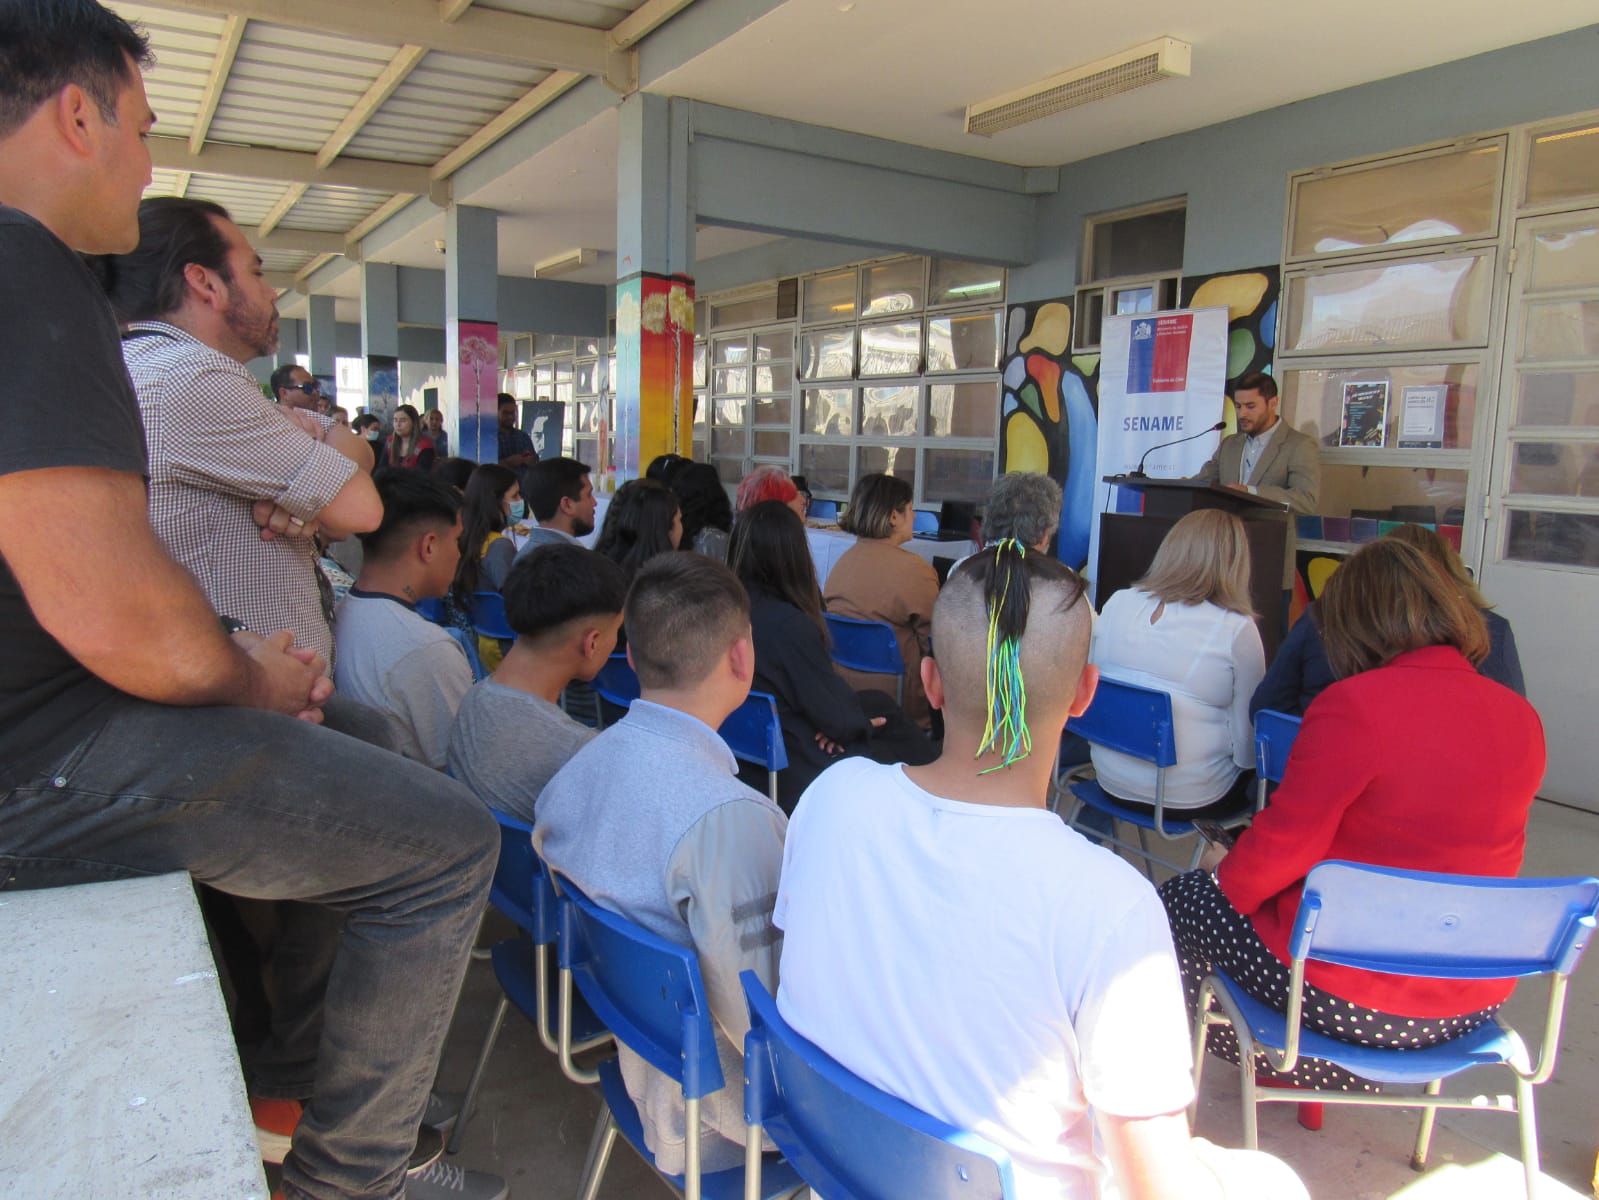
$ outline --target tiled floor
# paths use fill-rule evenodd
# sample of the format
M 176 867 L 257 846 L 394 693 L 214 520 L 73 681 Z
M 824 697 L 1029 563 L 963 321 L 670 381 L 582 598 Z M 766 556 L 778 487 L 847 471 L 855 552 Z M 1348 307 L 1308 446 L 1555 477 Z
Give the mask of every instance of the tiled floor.
M 1266 1106 L 1260 1118 L 1261 1147 L 1280 1155 L 1300 1172 L 1315 1200 L 1507 1200 L 1524 1195 L 1514 1117 L 1486 1113 L 1457 1112 L 1441 1114 L 1429 1171 L 1418 1176 L 1407 1166 L 1416 1124 L 1411 1110 L 1327 1108 L 1324 1131 L 1312 1134 L 1298 1127 L 1292 1104 Z M 529 1025 L 513 1011 L 505 1024 L 473 1118 L 455 1162 L 504 1174 L 514 1200 L 574 1197 L 597 1107 L 593 1092 L 566 1082 Z M 1587 1200 L 1599 1143 L 1599 956 L 1599 950 L 1585 958 L 1570 992 L 1559 1069 L 1539 1093 L 1540 1141 L 1545 1179 L 1538 1200 Z M 1573 875 L 1599 872 L 1599 816 L 1540 802 L 1534 809 L 1524 875 Z M 498 994 L 489 964 L 475 963 L 440 1071 L 444 1090 L 463 1090 Z M 1223 1146 L 1241 1144 L 1236 1076 L 1226 1066 L 1213 1063 L 1206 1076 L 1197 1131 Z M 620 1143 L 600 1195 L 610 1199 L 663 1196 L 670 1192 Z M 1533 1041 L 1540 1027 L 1543 999 L 1541 985 L 1520 988 L 1506 1009 L 1507 1017 Z M 486 941 L 507 932 L 503 926 L 491 926 Z

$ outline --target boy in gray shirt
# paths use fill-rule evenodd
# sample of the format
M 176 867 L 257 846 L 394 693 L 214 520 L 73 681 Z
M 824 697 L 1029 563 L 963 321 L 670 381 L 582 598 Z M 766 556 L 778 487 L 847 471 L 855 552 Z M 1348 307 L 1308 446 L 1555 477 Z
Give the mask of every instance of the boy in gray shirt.
M 781 939 L 772 919 L 787 821 L 777 805 L 737 780 L 734 756 L 716 730 L 748 694 L 754 667 L 748 597 L 728 567 L 697 554 L 666 554 L 653 558 L 637 574 L 624 607 L 630 655 L 642 691 L 625 718 L 580 750 L 543 790 L 533 834 L 534 846 L 552 869 L 611 911 L 697 953 L 713 1017 L 726 1086 L 701 1100 L 701 1169 L 710 1172 L 741 1164 L 744 1137 L 741 1046 L 749 1024 L 739 980 L 740 970 L 753 969 L 769 988 L 775 988 Z M 644 1139 L 661 1171 L 682 1174 L 688 1133 L 680 1087 L 622 1046 L 621 1073 L 642 1121 Z
M 619 568 L 608 559 L 572 543 L 542 545 L 515 563 L 502 588 L 507 619 L 518 638 L 491 677 L 476 684 L 461 704 L 449 739 L 448 770 L 490 807 L 532 823 L 537 799 L 553 775 L 597 733 L 570 718 L 557 706 L 562 689 L 574 680 L 591 681 L 615 649 L 627 585 Z

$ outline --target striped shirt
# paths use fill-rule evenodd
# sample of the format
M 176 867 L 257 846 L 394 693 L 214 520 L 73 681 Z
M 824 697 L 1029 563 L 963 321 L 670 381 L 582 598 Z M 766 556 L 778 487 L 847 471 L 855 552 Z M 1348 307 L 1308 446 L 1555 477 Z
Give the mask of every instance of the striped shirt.
M 151 524 L 171 554 L 195 576 L 216 610 L 262 635 L 292 629 L 297 645 L 313 648 L 331 664 L 335 644 L 319 592 L 314 541 L 301 537 L 262 541 L 251 511 L 255 501 L 270 500 L 300 519 L 312 521 L 356 472 L 356 463 L 312 437 L 273 404 L 244 365 L 174 326 L 156 321 L 130 325 L 124 341 L 124 358 L 137 393 L 149 451 L 149 496 Z

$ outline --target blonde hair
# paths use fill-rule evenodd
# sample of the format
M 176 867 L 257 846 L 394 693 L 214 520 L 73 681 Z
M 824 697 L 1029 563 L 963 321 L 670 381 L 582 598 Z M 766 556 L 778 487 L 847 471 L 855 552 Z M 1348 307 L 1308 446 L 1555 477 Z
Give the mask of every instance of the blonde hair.
M 1165 536 L 1146 575 L 1132 585 L 1167 603 L 1200 604 L 1208 602 L 1248 617 L 1255 617 L 1249 596 L 1251 558 L 1244 526 L 1238 518 L 1220 509 L 1203 509 L 1184 516 Z
M 1454 580 L 1467 601 L 1480 610 L 1492 607 L 1482 594 L 1453 546 L 1437 532 L 1419 524 L 1407 523 L 1389 532 L 1386 536 L 1416 548 L 1438 565 Z
M 1408 542 L 1391 536 L 1365 546 L 1335 570 L 1317 606 L 1328 662 L 1338 679 L 1382 666 L 1401 654 L 1432 645 L 1454 645 L 1474 666 L 1481 663 L 1491 648 L 1485 620 L 1441 565 Z

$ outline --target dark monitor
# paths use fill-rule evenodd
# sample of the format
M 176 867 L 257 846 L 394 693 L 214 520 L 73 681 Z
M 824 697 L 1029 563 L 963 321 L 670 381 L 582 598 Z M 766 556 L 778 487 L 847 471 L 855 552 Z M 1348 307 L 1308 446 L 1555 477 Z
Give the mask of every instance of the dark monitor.
M 970 538 L 972 525 L 976 517 L 976 506 L 973 502 L 945 500 L 942 504 L 939 516 L 939 529 L 941 533 L 958 534 L 963 538 Z

